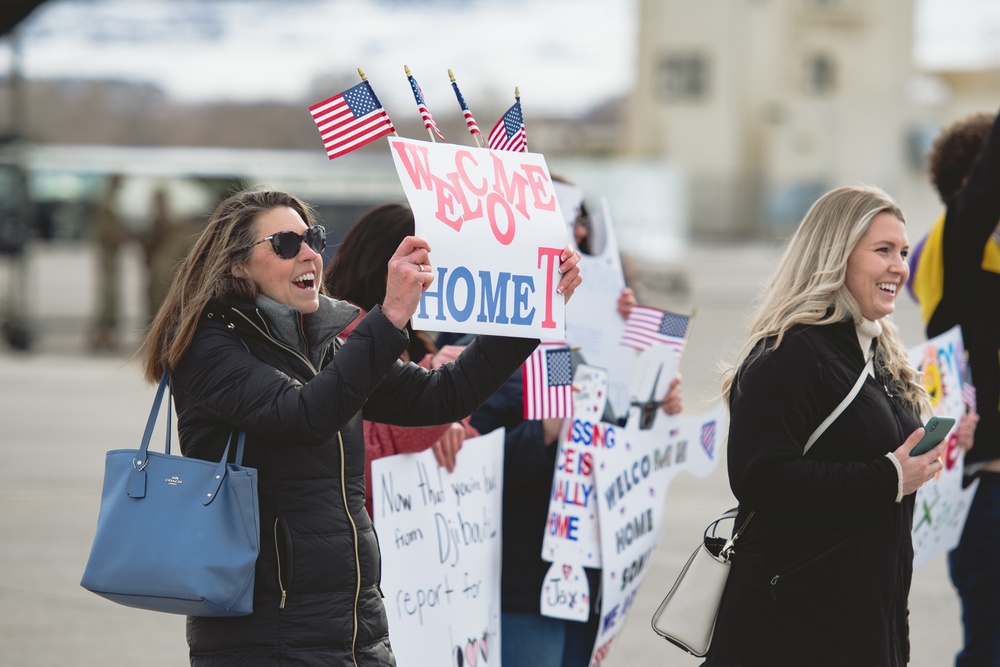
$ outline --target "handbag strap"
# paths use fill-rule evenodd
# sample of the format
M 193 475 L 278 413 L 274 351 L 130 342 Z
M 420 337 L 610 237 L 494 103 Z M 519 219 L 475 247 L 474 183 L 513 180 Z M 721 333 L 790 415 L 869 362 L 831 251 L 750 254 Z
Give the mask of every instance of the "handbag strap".
M 148 450 L 165 391 L 167 395 L 167 426 L 165 442 L 165 454 L 170 456 L 170 446 L 172 426 L 172 393 L 169 389 L 170 369 L 166 368 L 162 376 L 150 412 L 139 449 L 132 463 L 133 469 L 125 492 L 132 498 L 142 498 L 145 494 L 145 469 L 148 463 Z M 226 475 L 228 456 L 233 437 L 237 432 L 232 431 L 216 470 L 211 488 L 206 492 L 203 504 L 208 505 L 213 501 Z M 241 466 L 244 452 L 246 435 L 244 431 L 238 431 L 235 466 Z
M 822 423 L 817 427 L 808 440 L 803 450 L 803 456 L 809 451 L 816 441 L 850 404 L 859 393 L 873 364 L 874 354 L 871 354 L 868 359 L 858 378 L 850 392 Z
M 148 460 L 147 453 L 151 439 L 152 434 L 158 415 L 164 392 L 168 386 L 169 378 L 169 369 L 165 369 L 161 379 L 150 412 L 139 450 L 136 456 L 133 460 L 133 468 L 140 470 L 144 468 Z M 169 454 L 170 432 L 171 425 L 168 411 L 168 425 L 165 453 Z M 170 408 L 172 412 L 172 403 Z
M 868 358 L 865 365 L 850 392 L 820 425 L 816 429 L 809 438 L 803 450 L 803 456 L 808 452 L 815 442 L 853 401 L 860 391 L 870 370 L 873 366 L 874 352 Z M 727 561 L 737 540 L 745 530 L 756 512 L 751 511 L 743 523 L 726 542 L 720 553 L 720 558 Z M 708 538 L 708 530 L 715 527 L 719 522 L 730 518 L 735 519 L 739 508 L 732 508 L 706 527 L 705 537 Z

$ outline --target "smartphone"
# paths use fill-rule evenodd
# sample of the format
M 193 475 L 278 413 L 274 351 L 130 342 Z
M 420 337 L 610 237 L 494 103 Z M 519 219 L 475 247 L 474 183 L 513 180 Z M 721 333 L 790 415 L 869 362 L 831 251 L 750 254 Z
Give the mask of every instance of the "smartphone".
M 955 423 L 956 419 L 949 417 L 941 417 L 935 416 L 930 418 L 924 426 L 925 431 L 924 435 L 911 451 L 911 456 L 915 456 L 923 454 L 929 451 L 942 441 Z

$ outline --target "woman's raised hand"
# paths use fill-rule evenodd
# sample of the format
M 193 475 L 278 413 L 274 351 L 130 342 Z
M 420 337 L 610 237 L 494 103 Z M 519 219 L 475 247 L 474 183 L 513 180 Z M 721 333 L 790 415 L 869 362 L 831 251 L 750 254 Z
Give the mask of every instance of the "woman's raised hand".
M 415 236 L 406 236 L 389 261 L 386 285 L 386 296 L 382 306 L 383 313 L 398 329 L 402 329 L 411 318 L 423 293 L 433 281 L 434 277 L 429 258 L 430 247 L 426 240 Z

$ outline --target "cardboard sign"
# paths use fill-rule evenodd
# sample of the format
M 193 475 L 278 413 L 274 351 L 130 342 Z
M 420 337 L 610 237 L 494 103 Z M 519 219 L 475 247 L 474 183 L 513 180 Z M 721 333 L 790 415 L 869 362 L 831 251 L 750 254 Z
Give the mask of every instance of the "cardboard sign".
M 502 486 L 504 430 L 499 429 L 487 435 L 465 441 L 452 474 L 437 464 L 432 451 L 379 458 L 372 462 L 373 510 L 380 541 L 383 566 L 382 587 L 396 661 L 400 667 L 465 664 L 480 667 L 500 666 L 500 605 Z
M 622 628 L 640 587 L 647 573 L 650 560 L 663 532 L 664 503 L 670 482 L 681 470 L 703 478 L 713 471 L 720 457 L 721 445 L 728 428 L 728 413 L 720 402 L 714 409 L 700 416 L 676 416 L 657 419 L 649 429 L 641 429 L 636 407 L 630 415 L 617 447 L 599 450 L 594 453 L 600 528 L 602 568 L 601 617 L 590 665 L 596 665 L 606 658 Z
M 435 280 L 423 296 L 411 322 L 416 330 L 502 335 L 565 341 L 565 299 L 555 291 L 561 275 L 558 270 L 561 254 L 568 241 L 565 223 L 543 155 L 500 151 L 390 137 L 390 147 L 402 186 L 414 213 L 416 234 L 429 242 Z
M 915 501 L 912 535 L 915 567 L 948 552 L 958 544 L 978 484 L 978 480 L 967 488 L 962 488 L 964 454 L 957 442 L 957 423 L 947 438 L 948 443 L 944 457 L 945 468 L 938 477 L 926 483 L 918 490 Z M 934 414 L 961 419 L 966 410 L 962 396 L 962 367 L 964 363 L 964 348 L 959 326 L 941 335 L 910 349 L 910 363 L 923 374 L 925 387 L 930 395 Z

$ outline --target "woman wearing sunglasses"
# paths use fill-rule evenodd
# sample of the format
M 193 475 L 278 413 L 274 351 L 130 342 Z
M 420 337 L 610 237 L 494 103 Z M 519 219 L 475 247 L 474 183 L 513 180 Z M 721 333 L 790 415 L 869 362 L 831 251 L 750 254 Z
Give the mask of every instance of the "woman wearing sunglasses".
M 309 208 L 290 194 L 272 191 L 245 191 L 221 203 L 180 268 L 139 352 L 147 382 L 155 382 L 170 367 L 183 454 L 217 462 L 232 430 L 247 433 L 244 465 L 258 469 L 261 542 L 255 577 L 254 612 L 247 617 L 225 618 L 188 617 L 187 634 L 192 665 L 394 665 L 387 634 L 387 621 L 379 590 L 380 562 L 377 541 L 365 508 L 365 451 L 361 418 L 407 426 L 449 423 L 466 416 L 508 378 L 537 345 L 536 340 L 481 336 L 445 369 L 430 371 L 398 361 L 409 340 L 404 328 L 433 278 L 428 244 L 418 237 L 406 237 L 388 262 L 385 297 L 357 325 L 346 343 L 337 337 L 359 312 L 355 306 L 325 297 L 322 284 L 325 233 L 313 223 Z M 568 298 L 579 283 L 578 255 L 568 247 L 563 251 L 559 291 Z

